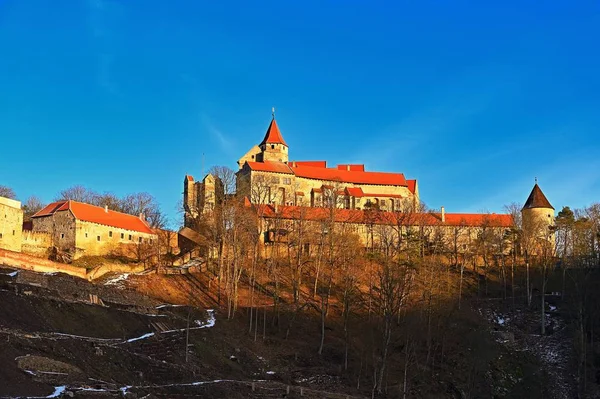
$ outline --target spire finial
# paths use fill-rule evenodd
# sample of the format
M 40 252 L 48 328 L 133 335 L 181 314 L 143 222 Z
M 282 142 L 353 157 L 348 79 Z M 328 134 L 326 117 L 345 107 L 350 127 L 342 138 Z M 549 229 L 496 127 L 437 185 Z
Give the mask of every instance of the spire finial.
M 272 118 L 275 119 L 275 107 L 272 107 Z
M 539 183 L 538 182 L 538 180 L 536 176 L 535 178 L 535 184 Z

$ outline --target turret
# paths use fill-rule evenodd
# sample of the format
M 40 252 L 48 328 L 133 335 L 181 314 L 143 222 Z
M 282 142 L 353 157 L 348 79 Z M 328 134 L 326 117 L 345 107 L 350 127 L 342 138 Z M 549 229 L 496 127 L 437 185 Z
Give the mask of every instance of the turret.
M 555 241 L 553 229 L 555 219 L 554 214 L 554 208 L 550 203 L 538 185 L 537 180 L 521 211 L 522 217 L 525 244 L 531 254 L 535 253 L 540 254 L 540 244 L 545 243 L 550 244 L 549 249 L 553 250 Z
M 282 136 L 273 114 L 273 118 L 262 141 L 259 145 L 262 156 L 262 161 L 288 162 L 288 147 Z

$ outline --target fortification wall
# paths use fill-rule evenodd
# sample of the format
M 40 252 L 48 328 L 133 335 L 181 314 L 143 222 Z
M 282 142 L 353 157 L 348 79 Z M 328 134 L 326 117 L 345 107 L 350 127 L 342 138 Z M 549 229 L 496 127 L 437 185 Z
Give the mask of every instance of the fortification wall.
M 21 253 L 0 249 L 0 264 L 15 268 L 45 273 L 61 272 L 67 274 L 81 278 L 87 279 L 87 272 L 85 268 L 81 268 L 66 264 L 63 264 Z
M 105 264 L 95 267 L 88 272 L 86 268 L 69 265 L 35 257 L 31 255 L 0 249 L 0 265 L 4 265 L 10 267 L 42 273 L 54 273 L 58 272 L 88 280 L 96 279 L 110 272 L 127 273 L 137 273 L 144 270 L 144 265 Z
M 47 258 L 49 254 L 49 250 L 52 246 L 52 234 L 47 232 L 37 231 L 24 230 L 22 233 L 22 252 L 26 254 L 44 258 Z

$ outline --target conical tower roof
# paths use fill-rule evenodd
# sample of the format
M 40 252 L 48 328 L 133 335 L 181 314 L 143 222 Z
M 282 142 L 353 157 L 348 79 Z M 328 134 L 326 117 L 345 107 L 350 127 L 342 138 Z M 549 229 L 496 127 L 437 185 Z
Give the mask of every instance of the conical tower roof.
M 536 183 L 533 188 L 529 196 L 522 209 L 541 208 L 546 208 L 555 209 L 550 203 L 542 191 L 537 183 Z
M 270 144 L 280 144 L 287 145 L 283 138 L 276 122 L 275 118 L 273 118 L 268 128 L 264 138 L 259 145 Z

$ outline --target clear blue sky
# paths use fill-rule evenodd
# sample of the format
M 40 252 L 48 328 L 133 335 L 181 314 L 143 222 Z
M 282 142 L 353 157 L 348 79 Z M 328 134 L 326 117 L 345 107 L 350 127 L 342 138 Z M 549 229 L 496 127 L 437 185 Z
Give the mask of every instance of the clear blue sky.
M 600 2 L 450 1 L 249 1 L 0 0 L 0 184 L 12 186 L 22 201 L 34 194 L 49 202 L 62 189 L 75 184 L 120 195 L 145 190 L 157 198 L 176 226 L 179 222 L 175 209 L 181 196 L 183 176 L 188 173 L 200 178 L 204 152 L 206 169 L 213 164 L 236 167 L 235 160 L 261 139 L 269 123 L 271 106 L 276 106 L 279 126 L 290 147 L 290 159 L 325 159 L 332 163 L 365 163 L 369 170 L 397 171 L 418 179 L 422 198 L 429 207 L 445 206 L 448 212 L 501 211 L 507 202 L 524 202 L 537 175 L 540 185 L 558 211 L 564 205 L 581 207 L 600 200 Z

